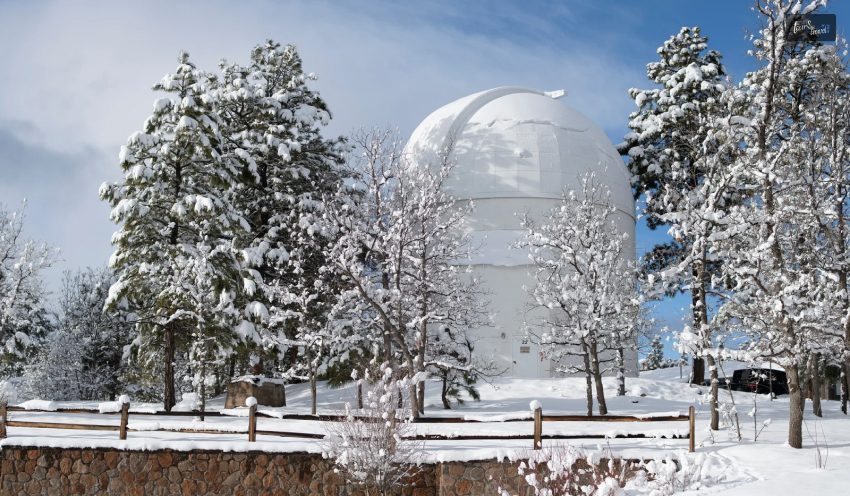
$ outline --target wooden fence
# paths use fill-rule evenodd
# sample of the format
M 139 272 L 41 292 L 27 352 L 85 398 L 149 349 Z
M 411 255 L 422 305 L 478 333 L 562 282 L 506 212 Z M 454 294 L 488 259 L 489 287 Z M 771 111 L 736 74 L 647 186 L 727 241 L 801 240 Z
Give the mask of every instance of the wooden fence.
M 645 434 L 619 434 L 611 437 L 605 434 L 553 435 L 543 435 L 543 422 L 650 422 L 689 421 L 689 452 L 695 452 L 695 418 L 694 407 L 690 406 L 688 415 L 639 417 L 610 415 L 600 416 L 554 415 L 543 415 L 542 408 L 534 410 L 532 418 L 519 418 L 495 421 L 489 420 L 470 420 L 460 417 L 420 417 L 415 423 L 477 423 L 534 422 L 533 434 L 525 435 L 466 435 L 450 436 L 435 434 L 425 434 L 405 437 L 412 440 L 502 440 L 533 439 L 533 448 L 537 450 L 542 448 L 542 440 L 584 439 L 605 438 L 646 438 Z M 227 434 L 233 432 L 214 430 L 182 429 L 136 429 L 128 428 L 129 412 L 130 403 L 122 404 L 121 412 L 103 412 L 85 409 L 28 410 L 20 407 L 9 407 L 4 403 L 0 403 L 0 438 L 6 437 L 6 427 L 18 427 L 118 431 L 120 440 L 125 440 L 128 432 L 172 432 L 214 434 Z M 257 430 L 257 417 L 285 420 L 343 421 L 347 417 L 340 415 L 321 415 L 287 414 L 280 416 L 267 415 L 257 411 L 257 405 L 253 404 L 248 410 L 248 441 L 254 442 L 258 434 L 271 436 L 316 439 L 324 439 L 324 434 L 279 431 Z M 79 414 L 121 415 L 120 426 L 59 423 L 8 420 L 7 411 Z M 231 417 L 218 412 L 157 412 L 134 412 L 133 415 Z M 684 437 L 674 435 L 673 438 L 681 439 Z

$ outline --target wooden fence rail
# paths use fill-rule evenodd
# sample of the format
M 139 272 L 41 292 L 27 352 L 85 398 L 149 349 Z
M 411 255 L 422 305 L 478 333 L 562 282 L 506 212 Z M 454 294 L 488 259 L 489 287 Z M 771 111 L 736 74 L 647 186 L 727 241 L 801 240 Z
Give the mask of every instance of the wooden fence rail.
M 534 422 L 533 435 L 456 435 L 424 434 L 404 437 L 411 440 L 500 440 L 533 439 L 533 449 L 537 450 L 542 449 L 542 440 L 622 438 L 647 438 L 647 434 L 620 434 L 612 436 L 604 434 L 556 435 L 543 435 L 543 422 L 634 422 L 689 421 L 689 452 L 695 452 L 695 416 L 694 407 L 690 406 L 688 416 L 614 416 L 543 415 L 542 408 L 535 409 L 531 418 L 519 418 L 493 421 L 455 417 L 420 417 L 415 423 L 477 423 Z M 234 433 L 229 431 L 186 429 L 133 429 L 128 427 L 129 411 L 130 403 L 123 403 L 120 412 L 102 412 L 92 409 L 29 410 L 19 407 L 9 407 L 4 403 L 0 403 L 0 439 L 5 438 L 7 434 L 7 427 L 17 427 L 117 431 L 121 440 L 127 440 L 127 432 L 172 432 L 214 434 L 223 434 Z M 257 412 L 257 405 L 253 404 L 248 410 L 248 427 L 247 432 L 249 442 L 255 442 L 257 434 L 272 436 L 317 439 L 325 439 L 323 434 L 280 431 L 257 430 L 257 417 L 289 420 L 344 421 L 347 417 L 343 415 L 320 415 L 291 414 L 280 416 L 274 416 Z M 22 412 L 121 415 L 119 426 L 7 420 L 7 411 Z M 133 415 L 188 416 L 198 417 L 202 412 L 158 412 L 133 412 Z M 203 412 L 204 416 L 226 417 L 218 411 Z M 674 435 L 671 437 L 680 439 L 684 437 Z

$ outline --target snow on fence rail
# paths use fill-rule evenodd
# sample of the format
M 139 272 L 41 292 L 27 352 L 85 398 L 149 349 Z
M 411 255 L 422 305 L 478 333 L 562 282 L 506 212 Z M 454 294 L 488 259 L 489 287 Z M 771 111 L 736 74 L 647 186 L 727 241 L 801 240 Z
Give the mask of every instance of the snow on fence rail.
M 490 417 L 482 416 L 448 417 L 421 417 L 413 422 L 426 424 L 433 423 L 479 423 L 534 422 L 533 435 L 458 435 L 424 434 L 404 437 L 411 440 L 500 440 L 533 439 L 534 450 L 542 449 L 542 440 L 610 438 L 639 438 L 652 437 L 642 433 L 633 434 L 617 432 L 602 434 L 583 434 L 571 435 L 559 434 L 543 435 L 543 422 L 650 422 L 689 421 L 689 452 L 695 452 L 695 411 L 691 405 L 688 415 L 681 415 L 677 412 L 631 416 L 614 415 L 596 416 L 564 415 L 543 415 L 541 407 L 537 407 L 531 414 L 503 415 Z M 124 402 L 120 411 L 102 411 L 95 409 L 74 409 L 52 408 L 48 410 L 19 407 L 7 407 L 6 403 L 0 403 L 0 439 L 6 438 L 6 427 L 19 427 L 119 431 L 119 439 L 125 440 L 128 432 L 147 432 L 151 431 L 214 434 L 232 431 L 188 429 L 178 428 L 162 428 L 158 426 L 141 426 L 137 429 L 128 428 L 129 402 Z M 6 411 L 112 415 L 121 414 L 120 426 L 19 421 L 8 421 Z M 345 421 L 346 415 L 318 415 L 296 414 L 273 415 L 257 412 L 257 404 L 253 403 L 247 410 L 248 426 L 247 431 L 249 442 L 255 442 L 257 434 L 273 436 L 324 439 L 324 434 L 281 431 L 257 430 L 257 417 L 278 419 L 328 421 Z M 133 412 L 133 415 L 186 416 L 198 417 L 211 416 L 216 417 L 235 416 L 216 411 L 208 412 L 178 412 L 152 411 L 148 412 Z M 683 439 L 684 435 L 666 434 L 661 437 Z

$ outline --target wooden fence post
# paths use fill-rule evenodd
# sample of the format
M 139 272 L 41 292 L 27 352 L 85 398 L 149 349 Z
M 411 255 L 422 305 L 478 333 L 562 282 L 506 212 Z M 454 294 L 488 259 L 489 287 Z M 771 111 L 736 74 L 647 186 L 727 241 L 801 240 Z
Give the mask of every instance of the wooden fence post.
M 538 450 L 542 449 L 542 407 L 539 407 L 534 410 L 534 450 Z
M 257 404 L 255 403 L 249 407 L 249 430 L 248 432 L 249 442 L 255 442 L 256 438 L 256 420 Z
M 690 405 L 689 410 L 689 452 L 695 452 L 695 414 L 694 407 Z
M 7 407 L 6 401 L 5 402 L 0 403 L 0 439 L 5 438 L 6 436 Z
M 120 427 L 119 436 L 119 440 L 126 440 L 127 436 L 127 430 L 130 402 L 126 402 L 122 404 Z

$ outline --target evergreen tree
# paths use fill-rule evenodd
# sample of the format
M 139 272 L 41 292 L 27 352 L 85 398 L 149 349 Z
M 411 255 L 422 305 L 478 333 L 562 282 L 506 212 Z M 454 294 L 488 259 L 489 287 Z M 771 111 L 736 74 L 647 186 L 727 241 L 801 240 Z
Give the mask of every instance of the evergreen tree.
M 216 89 L 221 105 L 223 146 L 240 161 L 240 183 L 231 193 L 231 201 L 251 226 L 237 240 L 247 267 L 244 290 L 239 298 L 240 306 L 252 302 L 265 308 L 258 313 L 247 312 L 241 327 L 246 346 L 259 360 L 256 372 L 262 372 L 264 357 L 273 359 L 280 367 L 279 376 L 290 378 L 303 376 L 305 372 L 315 381 L 318 363 L 315 334 L 325 327 L 327 313 L 336 293 L 319 271 L 326 264 L 322 247 L 329 241 L 319 225 L 322 197 L 334 193 L 343 176 L 340 167 L 344 141 L 340 139 L 324 139 L 320 129 L 329 123 L 331 115 L 324 100 L 307 85 L 318 77 L 314 74 L 305 74 L 296 48 L 290 45 L 284 47 L 270 40 L 266 44 L 254 46 L 248 67 L 222 62 L 223 79 Z M 311 357 L 297 360 L 299 346 Z
M 673 36 L 657 50 L 661 60 L 647 65 L 647 78 L 661 87 L 649 90 L 630 89 L 630 95 L 640 109 L 630 115 L 629 126 L 633 131 L 626 136 L 626 145 L 620 151 L 629 155 L 629 167 L 634 175 L 634 192 L 637 199 L 644 195 L 643 210 L 650 230 L 660 226 L 688 224 L 678 217 L 683 211 L 698 209 L 693 203 L 694 194 L 705 180 L 705 163 L 701 156 L 706 150 L 699 145 L 708 137 L 703 117 L 712 114 L 721 94 L 726 90 L 726 71 L 718 52 L 706 49 L 708 38 L 701 35 L 700 27 L 683 27 L 677 35 Z M 700 349 L 712 347 L 708 313 L 708 293 L 711 274 L 716 272 L 716 264 L 709 253 L 704 239 L 711 235 L 710 223 L 704 223 L 702 230 L 678 229 L 673 241 L 656 246 L 648 256 L 659 263 L 654 269 L 663 274 L 667 292 L 687 291 L 691 293 L 694 329 L 701 339 Z M 702 384 L 704 373 L 702 352 L 695 357 L 691 381 Z M 697 195 L 699 202 L 708 200 Z
M 655 335 L 650 345 L 650 349 L 645 358 L 648 370 L 654 370 L 662 368 L 664 363 L 663 345 L 660 335 Z
M 434 333 L 431 337 L 431 354 L 434 358 L 429 365 L 430 377 L 441 381 L 441 398 L 444 409 L 451 409 L 450 400 L 455 400 L 459 406 L 465 404 L 461 394 L 464 393 L 475 401 L 479 401 L 480 397 L 476 385 L 482 367 L 485 371 L 493 369 L 479 361 L 473 356 L 474 347 L 472 342 L 467 336 L 463 335 L 463 342 L 457 342 L 456 336 L 447 327 L 442 333 Z
M 128 305 L 137 315 L 137 338 L 133 341 L 134 357 L 161 367 L 165 384 L 164 404 L 167 411 L 175 404 L 175 354 L 181 349 L 188 349 L 198 336 L 193 332 L 210 318 L 198 309 L 200 300 L 230 300 L 240 266 L 228 246 L 233 238 L 249 227 L 229 203 L 225 193 L 231 186 L 238 171 L 235 158 L 223 154 L 215 97 L 210 92 L 213 80 L 190 62 L 188 54 L 181 52 L 176 73 L 167 75 L 153 89 L 173 96 L 156 100 L 153 114 L 145 121 L 144 130 L 131 135 L 118 156 L 126 177 L 118 184 L 105 183 L 100 190 L 101 198 L 112 204 L 111 219 L 122 226 L 112 239 L 117 248 L 109 263 L 118 276 L 110 290 L 106 306 L 112 308 Z M 230 346 L 230 333 L 216 333 L 216 347 Z M 204 270 L 204 287 L 197 285 L 195 268 Z

